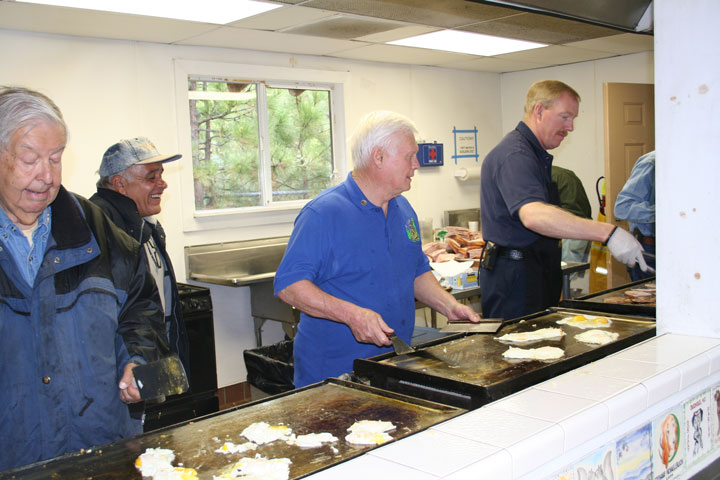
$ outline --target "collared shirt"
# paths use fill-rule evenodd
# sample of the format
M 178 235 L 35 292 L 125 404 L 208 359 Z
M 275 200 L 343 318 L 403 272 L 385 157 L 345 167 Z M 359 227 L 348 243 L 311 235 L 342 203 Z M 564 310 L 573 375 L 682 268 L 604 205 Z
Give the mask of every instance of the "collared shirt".
M 32 235 L 32 245 L 19 227 L 9 219 L 4 210 L 0 208 L 0 242 L 7 248 L 15 262 L 24 280 L 32 287 L 42 262 L 51 226 L 51 209 L 48 205 L 37 219 L 38 224 Z
M 142 243 L 148 262 L 149 270 L 156 283 L 160 296 L 164 313 L 168 316 L 170 312 L 168 310 L 171 306 L 172 301 L 171 282 L 166 264 L 161 251 L 159 249 L 151 233 L 146 242 Z M 147 217 L 143 217 L 143 221 L 147 223 L 150 229 L 155 229 L 157 224 L 157 219 L 152 215 Z M 165 326 L 169 329 L 169 324 Z
M 518 248 L 525 248 L 539 239 L 540 235 L 526 228 L 519 219 L 519 210 L 523 205 L 534 202 L 551 203 L 548 186 L 551 181 L 551 173 L 553 156 L 543 149 L 534 134 L 522 120 L 514 130 L 508 133 L 495 148 L 488 153 L 481 168 L 481 212 L 483 237 L 505 247 Z
M 414 279 L 430 269 L 428 259 L 422 252 L 416 213 L 402 195 L 391 199 L 388 204 L 386 217 L 381 207 L 370 202 L 349 173 L 345 182 L 324 192 L 306 205 L 296 219 L 294 228 L 283 259 L 275 275 L 275 294 L 300 280 L 309 280 L 325 293 L 379 313 L 388 325 L 394 329 L 397 336 L 410 343 L 414 325 Z M 390 351 L 372 344 L 358 343 L 347 325 L 329 320 L 310 316 L 303 313 L 294 342 L 295 372 L 295 386 L 299 387 L 352 371 L 354 358 L 365 358 Z
M 626 220 L 629 224 L 630 231 L 639 230 L 643 236 L 655 237 L 655 151 L 651 151 L 638 159 L 632 169 L 631 174 L 617 198 L 614 208 L 615 217 L 620 220 Z

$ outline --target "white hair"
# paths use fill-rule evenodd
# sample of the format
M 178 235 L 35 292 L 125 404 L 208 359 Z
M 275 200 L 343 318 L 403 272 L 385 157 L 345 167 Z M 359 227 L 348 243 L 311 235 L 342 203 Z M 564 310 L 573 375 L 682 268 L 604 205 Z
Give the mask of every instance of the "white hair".
M 28 127 L 32 128 L 39 123 L 46 123 L 55 124 L 61 127 L 67 137 L 67 128 L 61 112 L 55 103 L 48 97 L 38 92 L 21 87 L 0 87 L 0 151 L 5 151 L 9 146 L 12 135 L 20 129 Z
M 390 111 L 375 111 L 364 116 L 350 141 L 352 156 L 355 167 L 361 169 L 368 166 L 374 146 L 388 149 L 393 147 L 392 138 L 396 133 L 403 133 L 415 138 L 418 130 L 410 119 L 400 114 Z

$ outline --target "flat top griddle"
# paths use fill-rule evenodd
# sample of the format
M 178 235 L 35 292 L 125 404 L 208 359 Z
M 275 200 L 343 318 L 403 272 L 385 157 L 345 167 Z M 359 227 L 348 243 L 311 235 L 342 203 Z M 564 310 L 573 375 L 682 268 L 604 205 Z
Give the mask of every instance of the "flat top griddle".
M 428 344 L 418 352 L 405 355 L 385 354 L 367 359 L 357 359 L 354 365 L 357 375 L 368 377 L 373 385 L 451 405 L 472 409 L 608 355 L 655 334 L 655 322 L 643 317 L 604 315 L 613 322 L 607 330 L 620 334 L 616 341 L 600 346 L 577 341 L 574 336 L 587 330 L 565 325 L 557 325 L 558 320 L 579 314 L 598 316 L 597 312 L 556 308 L 547 310 L 511 321 L 494 334 L 457 334 Z M 555 346 L 563 349 L 566 355 L 557 360 L 541 361 L 505 360 L 501 354 L 512 346 L 523 348 L 536 348 L 544 346 Z M 494 339 L 507 333 L 531 331 L 556 326 L 567 334 L 560 338 L 520 344 L 508 344 Z M 431 352 L 432 356 L 422 351 Z
M 97 447 L 90 453 L 67 455 L 12 471 L 0 473 L 0 478 L 45 479 L 49 478 L 140 479 L 141 475 L 134 466 L 135 459 L 148 448 L 170 448 L 176 453 L 174 465 L 196 468 L 201 479 L 209 479 L 224 472 L 233 464 L 244 457 L 253 457 L 258 453 L 267 458 L 288 458 L 293 462 L 290 466 L 290 479 L 297 479 L 362 454 L 375 447 L 352 445 L 345 441 L 346 429 L 358 420 L 390 420 L 397 428 L 388 433 L 396 440 L 461 414 L 464 410 L 336 379 L 329 379 L 324 382 L 205 417 L 200 420 L 159 430 L 125 440 Z M 246 453 L 225 455 L 213 452 L 227 440 L 237 444 L 248 441 L 239 435 L 250 424 L 262 421 L 274 425 L 283 424 L 292 428 L 295 434 L 330 432 L 340 440 L 317 448 L 305 449 L 278 441 L 263 445 Z
M 652 317 L 656 317 L 656 304 L 629 303 L 627 304 L 605 303 L 605 299 L 618 296 L 622 296 L 626 291 L 642 287 L 650 283 L 655 283 L 655 277 L 644 279 L 610 289 L 574 298 L 561 301 L 560 306 L 567 308 L 573 308 L 622 315 L 638 315 Z

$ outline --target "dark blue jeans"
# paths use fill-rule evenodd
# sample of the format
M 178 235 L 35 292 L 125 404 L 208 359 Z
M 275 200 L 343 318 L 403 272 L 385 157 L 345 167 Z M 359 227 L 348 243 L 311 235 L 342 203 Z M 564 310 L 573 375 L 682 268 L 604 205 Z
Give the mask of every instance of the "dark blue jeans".
M 526 293 L 526 282 L 525 267 L 522 261 L 515 260 L 499 257 L 492 271 L 480 267 L 479 281 L 481 292 L 481 300 L 482 316 L 486 318 L 499 318 L 508 319 L 515 318 L 525 315 Z

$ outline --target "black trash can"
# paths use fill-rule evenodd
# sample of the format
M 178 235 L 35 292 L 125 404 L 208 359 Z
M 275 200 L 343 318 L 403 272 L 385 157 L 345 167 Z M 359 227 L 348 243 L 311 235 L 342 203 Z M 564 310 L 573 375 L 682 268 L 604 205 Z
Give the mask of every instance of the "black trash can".
M 285 340 L 278 343 L 244 351 L 243 354 L 248 374 L 247 381 L 256 388 L 270 395 L 279 394 L 294 389 L 293 380 L 294 371 L 293 360 L 293 340 Z

